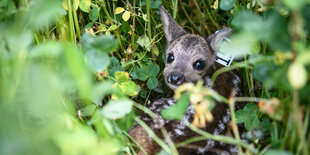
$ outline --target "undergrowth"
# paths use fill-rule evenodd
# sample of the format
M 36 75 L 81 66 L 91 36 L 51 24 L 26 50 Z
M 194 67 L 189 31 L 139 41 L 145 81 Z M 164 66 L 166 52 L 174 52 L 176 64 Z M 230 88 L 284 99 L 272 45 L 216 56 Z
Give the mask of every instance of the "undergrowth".
M 164 52 L 167 45 L 160 20 L 159 6 L 163 5 L 187 32 L 208 36 L 221 28 L 230 27 L 234 30 L 229 42 L 223 42 L 220 52 L 235 55 L 236 61 L 229 67 L 222 68 L 213 74 L 213 82 L 219 74 L 233 69 L 242 74 L 245 91 L 248 96 L 229 99 L 222 98 L 215 93 L 210 94 L 229 105 L 232 112 L 232 126 L 243 122 L 247 132 L 240 137 L 248 139 L 249 143 L 245 143 L 240 140 L 237 127 L 233 127 L 233 137 L 211 135 L 190 124 L 189 128 L 202 135 L 179 144 L 167 144 L 157 138 L 166 153 L 177 154 L 174 149 L 192 142 L 211 138 L 223 142 L 237 144 L 240 152 L 247 154 L 309 154 L 310 137 L 309 133 L 310 91 L 309 77 L 310 47 L 309 35 L 310 25 L 310 2 L 305 0 L 209 0 L 205 1 L 195 0 L 182 1 L 178 0 L 167 1 L 151 0 L 0 0 L 0 6 L 0 112 L 0 154 L 136 154 L 135 150 L 136 144 L 131 141 L 127 132 L 136 122 L 148 129 L 137 116 L 148 111 L 146 107 L 157 99 L 172 96 L 173 92 L 165 85 L 162 72 L 165 64 Z M 236 101 L 248 103 L 243 109 L 235 112 L 232 103 Z M 179 117 L 183 114 L 181 110 L 175 110 L 175 114 Z M 201 89 L 201 93 L 208 90 Z

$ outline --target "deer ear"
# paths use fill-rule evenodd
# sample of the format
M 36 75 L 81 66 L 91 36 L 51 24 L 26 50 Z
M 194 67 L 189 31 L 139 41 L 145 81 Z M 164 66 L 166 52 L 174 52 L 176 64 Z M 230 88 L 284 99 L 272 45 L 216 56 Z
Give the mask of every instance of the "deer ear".
M 229 38 L 232 32 L 232 29 L 230 28 L 227 28 L 219 30 L 217 32 L 207 37 L 207 41 L 208 41 L 210 45 L 213 50 L 213 51 L 217 51 L 221 43 L 225 38 Z
M 179 37 L 186 34 L 187 32 L 179 25 L 177 23 L 167 11 L 163 6 L 160 6 L 161 22 L 162 20 L 163 28 L 164 32 L 167 40 L 169 44 L 174 40 Z

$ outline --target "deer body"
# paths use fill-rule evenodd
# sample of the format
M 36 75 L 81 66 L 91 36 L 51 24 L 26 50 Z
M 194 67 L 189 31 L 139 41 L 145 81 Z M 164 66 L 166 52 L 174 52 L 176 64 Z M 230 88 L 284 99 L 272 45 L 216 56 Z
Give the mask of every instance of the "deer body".
M 216 51 L 219 45 L 224 38 L 229 38 L 232 31 L 230 28 L 223 29 L 212 35 L 206 38 L 198 35 L 189 34 L 180 26 L 176 22 L 161 5 L 160 10 L 163 27 L 168 44 L 166 52 L 166 65 L 164 69 L 164 76 L 167 86 L 173 90 L 174 90 L 184 83 L 190 82 L 195 83 L 200 80 L 203 80 L 206 87 L 211 87 L 211 81 L 210 76 L 217 70 L 217 66 L 215 65 Z M 200 136 L 185 125 L 193 120 L 194 111 L 192 106 L 189 106 L 184 116 L 183 121 L 173 120 L 164 120 L 160 114 L 161 111 L 176 103 L 175 99 L 169 98 L 162 98 L 152 103 L 149 109 L 151 111 L 156 115 L 157 119 L 153 119 L 146 114 L 142 115 L 141 118 L 155 133 L 159 137 L 164 140 L 164 137 L 160 129 L 164 128 L 167 130 L 169 138 L 175 143 L 181 142 L 187 139 Z M 179 154 L 238 154 L 238 151 L 234 145 L 230 145 L 214 141 L 215 140 L 204 140 L 182 147 L 178 148 Z M 227 134 L 227 127 L 230 121 L 230 112 L 228 106 L 224 103 L 216 103 L 216 105 L 212 111 L 213 121 L 207 124 L 203 130 L 215 135 L 223 135 Z M 233 90 L 238 93 L 240 82 L 240 78 L 232 72 L 226 72 L 218 76 L 212 88 L 224 97 L 228 98 Z M 160 147 L 147 133 L 143 127 L 136 125 L 129 133 L 142 147 L 149 154 L 154 154 L 160 151 Z M 141 150 L 138 154 L 144 154 Z

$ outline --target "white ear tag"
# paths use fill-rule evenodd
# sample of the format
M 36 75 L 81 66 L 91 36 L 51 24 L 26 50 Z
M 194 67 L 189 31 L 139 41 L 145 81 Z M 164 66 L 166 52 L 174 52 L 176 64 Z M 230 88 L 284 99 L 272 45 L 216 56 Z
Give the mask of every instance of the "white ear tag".
M 216 59 L 215 61 L 220 64 L 226 67 L 230 66 L 234 58 L 234 55 L 232 55 L 220 53 L 219 49 L 217 52 Z M 223 40 L 230 42 L 230 39 L 226 38 Z

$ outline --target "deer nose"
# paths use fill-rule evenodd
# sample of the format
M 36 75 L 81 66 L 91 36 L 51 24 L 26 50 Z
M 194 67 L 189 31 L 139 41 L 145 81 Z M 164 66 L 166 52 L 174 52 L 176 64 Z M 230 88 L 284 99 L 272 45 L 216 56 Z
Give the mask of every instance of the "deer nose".
M 179 73 L 170 73 L 168 76 L 167 81 L 172 84 L 176 85 L 180 85 L 184 83 L 185 81 L 185 79 L 183 75 Z

